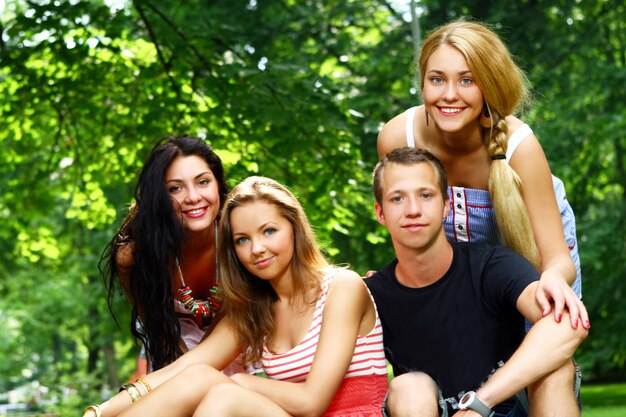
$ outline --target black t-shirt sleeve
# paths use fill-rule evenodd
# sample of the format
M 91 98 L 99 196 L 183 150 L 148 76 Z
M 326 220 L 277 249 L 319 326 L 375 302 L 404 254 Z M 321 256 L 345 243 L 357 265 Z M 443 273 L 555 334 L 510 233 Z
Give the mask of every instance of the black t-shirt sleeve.
M 495 314 L 504 313 L 509 314 L 517 310 L 517 301 L 519 297 L 528 285 L 539 279 L 539 274 L 535 268 L 525 258 L 505 247 L 495 247 L 485 264 L 485 268 L 482 275 L 481 292 L 488 307 L 493 310 Z

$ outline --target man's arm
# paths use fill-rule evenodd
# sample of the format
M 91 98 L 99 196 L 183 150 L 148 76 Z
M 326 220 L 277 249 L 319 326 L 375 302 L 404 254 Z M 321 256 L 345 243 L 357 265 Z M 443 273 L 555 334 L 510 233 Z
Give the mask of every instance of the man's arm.
M 491 407 L 513 396 L 519 391 L 546 375 L 561 367 L 572 358 L 576 349 L 587 336 L 588 332 L 582 325 L 573 330 L 568 320 L 564 320 L 560 323 L 555 321 L 551 315 L 541 318 L 541 310 L 535 300 L 535 293 L 538 282 L 534 282 L 526 287 L 518 299 L 517 308 L 530 322 L 536 322 L 527 334 L 522 343 L 507 362 L 492 375 L 488 380 L 477 392 L 477 396 L 482 402 Z M 569 312 L 565 311 L 563 317 L 569 319 Z

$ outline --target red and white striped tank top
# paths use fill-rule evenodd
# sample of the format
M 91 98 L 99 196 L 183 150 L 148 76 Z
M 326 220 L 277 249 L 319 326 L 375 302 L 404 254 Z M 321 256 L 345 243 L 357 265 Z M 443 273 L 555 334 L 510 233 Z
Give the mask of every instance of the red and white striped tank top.
M 261 362 L 265 374 L 271 379 L 294 382 L 304 382 L 309 374 L 317 347 L 320 334 L 323 312 L 330 283 L 338 269 L 332 269 L 324 278 L 322 282 L 322 290 L 316 304 L 311 327 L 299 344 L 287 352 L 279 354 L 273 354 L 264 346 Z M 383 343 L 382 326 L 376 309 L 376 315 L 375 326 L 368 335 L 357 337 L 354 353 L 347 372 L 344 378 L 375 375 L 387 375 L 387 365 L 384 352 Z

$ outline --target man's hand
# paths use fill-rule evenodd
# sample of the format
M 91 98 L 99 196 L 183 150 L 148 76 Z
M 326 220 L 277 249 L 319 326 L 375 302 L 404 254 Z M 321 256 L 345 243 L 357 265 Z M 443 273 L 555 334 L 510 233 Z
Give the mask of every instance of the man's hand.
M 365 279 L 369 278 L 378 272 L 379 271 L 370 270 L 365 274 L 364 279 Z

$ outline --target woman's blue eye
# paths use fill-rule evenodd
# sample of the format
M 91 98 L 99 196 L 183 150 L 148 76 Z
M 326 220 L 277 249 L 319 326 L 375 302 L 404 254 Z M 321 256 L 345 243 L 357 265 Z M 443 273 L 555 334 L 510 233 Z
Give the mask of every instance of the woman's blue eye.
M 244 244 L 248 239 L 245 237 L 240 237 L 235 240 L 235 243 L 238 245 Z
M 269 235 L 273 235 L 276 231 L 277 230 L 273 228 L 269 228 L 265 230 L 265 234 Z

